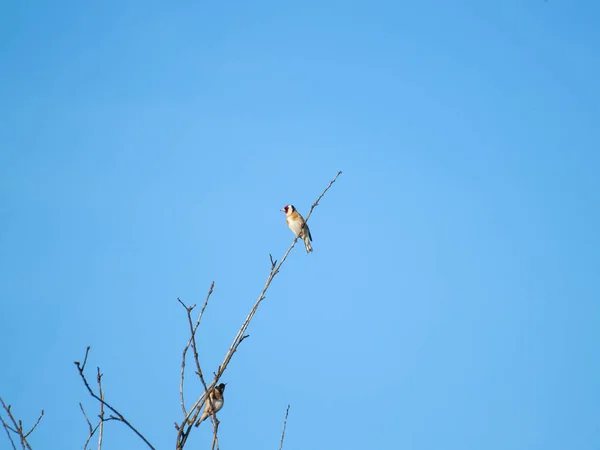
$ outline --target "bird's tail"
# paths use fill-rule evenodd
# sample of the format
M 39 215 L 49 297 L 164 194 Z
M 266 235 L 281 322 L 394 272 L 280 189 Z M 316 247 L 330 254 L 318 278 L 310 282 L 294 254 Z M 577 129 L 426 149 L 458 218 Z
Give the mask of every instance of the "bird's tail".
M 195 425 L 197 427 L 199 427 L 202 422 L 208 417 L 208 416 L 209 415 L 204 412 L 198 420 Z
M 303 238 L 305 245 L 307 253 L 309 253 L 313 251 L 312 247 L 310 243 L 309 237 L 306 234 Z

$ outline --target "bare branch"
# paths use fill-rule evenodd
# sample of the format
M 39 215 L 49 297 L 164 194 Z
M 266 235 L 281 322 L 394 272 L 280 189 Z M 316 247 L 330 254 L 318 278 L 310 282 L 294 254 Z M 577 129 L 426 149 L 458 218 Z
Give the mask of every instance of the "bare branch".
M 102 388 L 102 384 L 101 382 L 102 374 L 100 373 L 100 369 L 98 366 L 97 371 L 97 381 L 101 400 L 100 403 L 100 411 L 99 415 L 100 421 L 97 427 L 99 431 L 98 446 L 98 450 L 101 450 L 102 446 L 104 424 L 105 420 L 104 415 L 104 392 Z
M 11 409 L 11 405 L 6 405 L 2 398 L 0 396 L 0 403 L 1 401 L 3 407 L 7 413 L 14 426 L 14 429 L 10 427 L 8 427 L 12 432 L 18 433 L 19 427 L 18 423 L 17 422 L 12 414 Z
M 180 382 L 180 401 L 183 414 L 186 416 L 187 412 L 185 407 L 184 394 L 184 387 L 185 369 L 185 365 L 186 355 L 191 343 L 191 337 L 184 349 L 182 355 L 181 369 Z
M 89 353 L 91 347 L 89 346 L 87 346 L 85 355 L 83 363 L 81 369 L 82 371 L 86 369 L 85 368 L 87 361 Z
M 40 422 L 44 414 L 44 410 L 42 410 L 40 415 L 35 423 L 28 432 L 24 432 L 23 427 L 22 420 L 16 420 L 11 410 L 11 405 L 6 404 L 0 396 L 0 401 L 9 418 L 13 425 L 12 428 L 0 415 L 0 420 L 9 438 L 14 449 L 16 450 L 15 444 L 10 434 L 12 432 L 18 435 L 22 449 L 26 449 L 31 450 L 31 447 L 27 440 L 27 439 L 35 429 Z
M 199 377 L 204 389 L 204 396 L 210 404 L 210 408 L 213 409 L 213 405 L 212 400 L 208 392 L 208 388 L 203 376 L 203 373 L 199 361 L 195 336 L 207 305 L 214 288 L 214 280 L 211 285 L 204 304 L 195 325 L 192 323 L 191 313 L 195 306 L 187 307 L 179 298 L 178 300 L 186 310 L 190 332 L 190 338 L 184 350 L 182 361 L 182 371 L 180 389 L 181 400 L 184 413 L 187 416 L 183 402 L 183 380 L 185 364 L 185 356 L 187 351 L 191 344 L 193 355 L 197 370 L 196 373 Z M 184 432 L 183 425 L 178 427 L 178 433 L 177 448 L 183 448 L 191 430 L 191 426 L 196 420 L 201 411 L 201 405 L 196 409 L 192 419 L 188 422 L 189 428 Z M 216 420 L 216 415 L 213 414 L 215 420 L 211 420 L 214 430 L 213 447 L 216 443 L 218 449 L 218 440 L 217 436 L 218 426 L 218 420 Z
M 30 430 L 26 433 L 25 432 L 24 438 L 27 438 L 35 429 L 40 422 L 44 414 L 44 410 L 42 408 L 40 415 L 37 420 L 36 422 Z
M 277 265 L 273 264 L 271 270 L 264 287 L 258 299 L 237 334 L 219 369 L 215 383 L 216 383 L 226 368 L 235 352 L 245 337 L 245 333 L 260 304 L 265 297 L 265 295 L 272 281 L 279 271 L 299 238 L 299 236 L 296 236 L 293 242 Z M 305 222 L 305 227 L 314 209 L 342 172 L 340 171 L 321 194 L 311 207 L 309 212 L 306 217 Z
M 280 446 L 279 450 L 282 450 L 283 443 L 284 439 L 287 422 L 288 415 L 290 407 L 289 403 L 286 410 L 286 413 L 283 426 L 281 438 L 280 442 Z
M 222 364 L 220 365 L 210 386 L 205 387 L 205 391 L 196 401 L 192 408 L 187 412 L 178 430 L 176 450 L 182 450 L 190 431 L 190 418 L 197 410 L 204 402 L 209 391 L 215 387 L 241 343 L 248 337 L 246 332 L 260 304 L 266 297 L 266 293 L 269 288 L 272 281 L 279 271 L 299 239 L 299 235 L 294 238 L 294 240 L 279 262 L 273 260 L 272 255 L 270 255 L 271 266 L 270 271 L 265 284 L 259 296 L 239 330 L 226 354 Z M 342 173 L 340 170 L 312 205 L 305 219 L 305 227 L 313 211 L 323 197 Z
M 85 411 L 81 402 L 79 402 L 79 405 L 83 415 L 88 425 L 89 429 L 89 434 L 87 439 L 84 445 L 83 450 L 87 450 L 87 447 L 98 426 L 98 425 L 94 428 L 91 423 Z
M 91 433 L 93 429 L 92 425 L 83 407 L 81 402 L 79 402 L 79 405 L 83 415 L 88 425 L 90 432 Z
M 99 402 L 100 405 L 99 420 L 98 424 L 93 428 L 92 425 L 81 403 L 79 403 L 81 410 L 88 425 L 89 429 L 89 434 L 84 446 L 83 450 L 87 450 L 89 443 L 96 432 L 99 431 L 98 444 L 98 450 L 101 450 L 103 438 L 103 434 L 104 422 L 105 422 L 111 419 L 104 419 L 104 406 L 103 402 Z M 97 368 L 97 381 L 101 400 L 104 401 L 104 393 L 101 382 L 102 375 L 99 368 Z
M 334 179 L 331 180 L 329 184 L 326 188 L 312 205 L 305 219 L 305 222 L 307 222 L 313 211 L 316 206 L 318 206 L 319 202 L 324 196 L 326 193 L 336 181 L 338 177 L 342 174 L 342 171 L 339 171 L 334 178 Z
M 118 420 L 123 423 L 129 428 L 141 439 L 145 442 L 147 446 L 153 450 L 156 450 L 149 442 L 127 419 L 118 411 L 104 400 L 104 395 L 99 396 L 93 391 L 88 382 L 83 371 L 83 366 L 80 362 L 76 361 L 74 363 L 78 370 L 80 376 L 90 395 L 113 412 L 117 416 L 111 416 L 112 419 Z M 87 360 L 87 356 L 89 351 L 89 346 L 86 351 L 86 357 L 84 360 L 84 365 Z M 100 370 L 98 367 L 98 377 L 101 377 Z M 102 420 L 107 421 L 108 419 Z
M 2 416 L 0 414 L 0 420 L 2 423 L 3 427 L 5 430 L 7 434 L 12 446 L 14 450 L 18 450 L 17 449 L 11 435 L 10 431 L 17 432 L 11 428 L 4 420 Z
M 213 425 L 213 432 L 214 430 L 212 445 L 212 450 L 219 450 L 218 437 L 217 438 L 218 429 L 220 422 L 217 418 L 215 413 L 214 412 L 212 417 L 211 415 L 211 421 Z M 211 403 L 211 408 L 212 406 L 212 401 Z
M 214 288 L 214 280 L 209 289 L 205 302 L 194 326 L 191 330 L 191 335 L 189 340 L 183 351 L 182 358 L 180 386 L 180 397 L 181 405 L 184 416 L 187 416 L 184 400 L 184 387 L 185 365 L 186 354 L 191 344 L 194 343 L 194 350 L 196 363 L 198 371 L 201 373 L 197 356 L 197 353 L 195 349 L 195 334 L 199 326 L 209 300 Z M 195 308 L 196 304 L 190 307 L 187 306 L 178 298 L 179 303 L 185 308 L 188 316 L 188 320 L 191 328 L 191 311 Z

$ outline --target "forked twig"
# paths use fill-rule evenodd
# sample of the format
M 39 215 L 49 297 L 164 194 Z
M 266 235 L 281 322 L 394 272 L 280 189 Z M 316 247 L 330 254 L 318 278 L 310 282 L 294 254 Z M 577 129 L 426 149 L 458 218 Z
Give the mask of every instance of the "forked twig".
M 261 302 L 266 298 L 265 295 L 272 281 L 279 271 L 299 239 L 299 235 L 294 238 L 291 245 L 278 263 L 270 255 L 271 268 L 265 284 L 257 300 L 240 328 L 227 352 L 223 361 L 219 367 L 211 384 L 205 388 L 205 392 L 198 398 L 190 410 L 186 414 L 184 409 L 184 418 L 180 425 L 176 425 L 178 432 L 176 449 L 181 450 L 185 444 L 190 432 L 190 426 L 189 422 L 190 418 L 199 406 L 203 404 L 208 392 L 215 387 L 228 365 L 239 346 L 248 336 L 246 332 Z M 312 205 L 305 219 L 304 227 L 305 227 L 315 207 L 318 206 L 319 202 L 343 172 L 339 171 L 329 184 Z
M 74 362 L 78 370 L 80 376 L 90 395 L 115 414 L 108 419 L 101 419 L 100 425 L 104 422 L 110 420 L 117 420 L 123 423 L 135 433 L 139 438 L 143 440 L 150 449 L 156 450 L 152 445 L 121 413 L 104 400 L 104 395 L 101 391 L 99 396 L 93 391 L 86 378 L 83 370 L 87 361 L 90 348 L 88 345 L 83 364 L 78 361 Z M 98 382 L 100 385 L 100 379 L 102 376 L 98 367 L 98 374 L 97 376 Z M 101 409 L 101 414 L 103 415 L 103 409 Z M 101 445 L 101 441 L 100 439 L 99 445 Z
M 31 447 L 27 440 L 27 439 L 36 428 L 44 415 L 44 410 L 41 411 L 40 415 L 35 423 L 29 431 L 25 432 L 23 429 L 22 419 L 17 421 L 11 411 L 11 405 L 6 404 L 0 396 L 0 401 L 9 418 L 13 425 L 12 428 L 0 414 L 0 420 L 10 440 L 12 447 L 16 450 L 16 446 L 10 433 L 12 432 L 18 435 L 22 449 L 26 449 L 31 450 Z
M 186 415 L 183 397 L 183 387 L 185 364 L 185 358 L 187 351 L 191 345 L 193 352 L 193 356 L 197 369 L 196 373 L 199 377 L 204 389 L 204 396 L 210 404 L 210 408 L 214 409 L 211 397 L 208 392 L 208 387 L 204 379 L 203 373 L 200 365 L 195 336 L 207 305 L 214 288 L 214 280 L 211 285 L 204 304 L 198 317 L 195 325 L 193 325 L 191 314 L 196 305 L 188 306 L 178 298 L 179 302 L 186 310 L 190 332 L 190 338 L 184 350 L 182 360 L 182 366 L 180 388 L 181 404 L 185 415 Z M 198 407 L 191 419 L 188 423 L 189 427 L 183 435 L 181 440 L 178 439 L 178 448 L 182 448 L 191 430 L 191 426 L 196 420 L 201 411 L 201 407 Z M 218 450 L 218 439 L 217 435 L 219 422 L 215 412 L 211 417 L 211 421 L 214 433 L 213 440 L 213 450 L 215 446 Z
M 205 302 L 197 319 L 196 324 L 192 327 L 191 311 L 197 306 L 193 305 L 189 307 L 182 302 L 178 297 L 179 302 L 186 310 L 191 331 L 191 335 L 189 340 L 183 351 L 181 368 L 180 387 L 180 400 L 182 409 L 184 416 L 187 416 L 184 400 L 184 383 L 186 358 L 187 352 L 192 344 L 194 344 L 195 359 L 198 372 L 201 372 L 197 356 L 197 352 L 195 349 L 195 334 L 199 326 L 209 300 L 214 288 L 214 280 L 209 289 Z
M 4 420 L 2 416 L 0 414 L 0 420 L 2 423 L 3 427 L 5 430 L 9 439 L 14 450 L 17 450 L 14 442 L 11 435 L 10 431 L 16 432 L 4 421 Z

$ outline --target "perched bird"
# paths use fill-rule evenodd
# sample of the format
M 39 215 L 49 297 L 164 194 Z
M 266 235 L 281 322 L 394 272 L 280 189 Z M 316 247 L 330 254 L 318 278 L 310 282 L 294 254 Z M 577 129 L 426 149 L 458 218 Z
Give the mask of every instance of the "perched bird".
M 226 384 L 222 383 L 217 386 L 210 392 L 209 397 L 205 400 L 205 404 L 204 411 L 198 420 L 195 425 L 197 427 L 205 420 L 210 416 L 219 411 L 220 411 L 224 404 L 224 396 L 223 394 Z M 210 405 L 212 400 L 212 406 Z
M 313 251 L 310 241 L 312 241 L 312 237 L 310 231 L 308 227 L 305 223 L 304 219 L 297 211 L 293 205 L 286 205 L 281 211 L 285 212 L 286 216 L 286 221 L 288 226 L 296 236 L 298 236 L 303 239 L 306 248 L 307 254 Z

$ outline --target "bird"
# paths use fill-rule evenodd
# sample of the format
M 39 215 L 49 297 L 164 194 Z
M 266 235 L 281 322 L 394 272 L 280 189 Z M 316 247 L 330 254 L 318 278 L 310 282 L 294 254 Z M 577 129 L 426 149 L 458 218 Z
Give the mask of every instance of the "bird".
M 223 393 L 225 389 L 226 384 L 222 383 L 217 386 L 210 392 L 209 397 L 205 400 L 205 404 L 204 411 L 198 420 L 195 425 L 197 427 L 205 420 L 210 416 L 221 410 L 224 404 L 224 397 Z
M 313 251 L 310 241 L 312 241 L 312 237 L 309 229 L 305 222 L 304 218 L 297 212 L 296 208 L 292 205 L 286 205 L 281 211 L 285 212 L 286 216 L 286 221 L 288 226 L 292 231 L 297 236 L 303 239 L 306 248 L 307 254 Z

